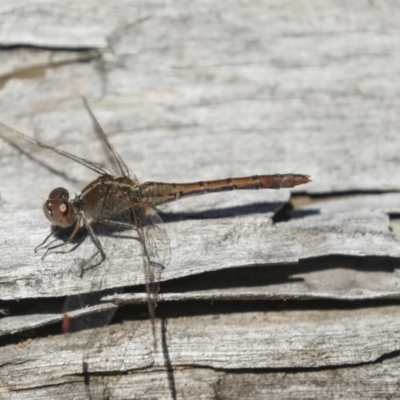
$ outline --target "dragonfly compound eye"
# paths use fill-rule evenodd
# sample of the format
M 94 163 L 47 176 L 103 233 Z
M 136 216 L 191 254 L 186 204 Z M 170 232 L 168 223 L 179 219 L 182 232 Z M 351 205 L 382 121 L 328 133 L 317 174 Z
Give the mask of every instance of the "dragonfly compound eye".
M 51 191 L 48 197 L 49 200 L 61 199 L 68 200 L 69 198 L 69 194 L 67 190 L 65 188 L 61 187 L 57 187 Z
M 46 216 L 53 224 L 64 228 L 69 227 L 75 222 L 75 214 L 73 209 L 70 203 L 66 200 L 62 198 L 51 199 L 49 195 L 49 200 L 46 201 L 43 206 L 43 209 Z

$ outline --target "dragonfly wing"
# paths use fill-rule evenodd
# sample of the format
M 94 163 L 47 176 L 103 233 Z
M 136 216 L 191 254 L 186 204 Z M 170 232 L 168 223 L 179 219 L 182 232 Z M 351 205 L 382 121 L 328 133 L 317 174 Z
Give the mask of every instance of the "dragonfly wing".
M 146 206 L 143 210 L 145 224 L 140 227 L 143 236 L 146 249 L 146 254 L 150 263 L 151 272 L 153 279 L 156 284 L 161 280 L 161 274 L 163 269 L 169 264 L 171 255 L 169 238 L 164 224 L 162 220 L 156 212 L 156 211 L 149 206 Z
M 150 317 L 152 321 L 153 331 L 153 338 L 155 335 L 154 321 L 159 289 L 159 284 L 161 277 L 162 271 L 168 264 L 170 260 L 170 250 L 169 239 L 163 222 L 154 209 L 146 205 L 141 205 L 133 204 L 132 208 L 134 220 L 142 250 L 143 263 L 148 304 L 148 309 Z
M 118 306 L 114 306 L 108 307 L 102 311 L 100 311 L 95 307 L 105 303 L 101 303 L 101 299 L 105 296 L 124 292 L 122 288 L 113 288 L 100 291 L 80 294 L 67 297 L 64 303 L 63 310 L 63 317 L 62 330 L 69 333 L 76 332 L 81 330 L 105 326 L 109 324 L 118 308 Z M 77 318 L 73 316 L 73 311 L 88 311 L 86 312 L 81 312 Z
M 121 157 L 109 141 L 105 133 L 92 111 L 85 97 L 82 97 L 85 107 L 91 119 L 97 134 L 100 138 L 105 148 L 105 153 L 106 153 L 109 164 L 114 167 L 115 170 L 119 172 L 124 176 L 132 179 L 136 179 L 135 178 Z M 111 153 L 112 157 L 109 157 Z
M 31 149 L 44 149 L 52 154 L 56 154 L 74 161 L 94 171 L 100 175 L 105 174 L 109 174 L 110 171 L 96 163 L 79 157 L 67 152 L 51 146 L 47 145 L 32 138 L 4 124 L 0 123 L 0 137 L 19 148 L 25 151 L 29 154 Z

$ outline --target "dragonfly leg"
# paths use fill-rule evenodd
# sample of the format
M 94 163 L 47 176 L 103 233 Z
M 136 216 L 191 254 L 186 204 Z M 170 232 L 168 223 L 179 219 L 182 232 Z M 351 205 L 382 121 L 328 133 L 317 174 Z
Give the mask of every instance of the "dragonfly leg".
M 85 269 L 99 253 L 102 257 L 102 260 L 105 260 L 106 256 L 100 241 L 94 232 L 90 224 L 82 214 L 81 218 L 84 226 L 87 230 L 91 238 L 97 249 L 97 251 L 87 260 L 81 265 L 81 271 L 80 275 L 82 278 Z
M 102 246 L 100 242 L 89 223 L 86 219 L 82 212 L 78 217 L 75 228 L 67 240 L 63 243 L 49 247 L 43 255 L 41 259 L 45 259 L 49 253 L 53 250 L 64 246 L 72 242 L 76 236 L 80 228 L 82 223 L 87 230 L 91 238 L 97 249 L 97 251 L 87 260 L 81 266 L 81 272 L 80 276 L 82 277 L 85 267 L 90 264 L 93 259 L 99 254 L 101 254 L 104 261 L 105 257 L 105 254 L 103 250 Z M 54 232 L 47 236 L 43 242 L 35 248 L 35 252 L 39 250 L 40 247 L 44 245 L 47 241 L 54 233 Z
M 59 229 L 59 227 L 58 227 L 46 237 L 43 242 L 40 243 L 34 250 L 34 251 L 36 254 L 38 250 L 47 242 L 49 238 L 55 234 Z
M 56 245 L 49 247 L 43 255 L 42 258 L 43 261 L 47 255 L 48 255 L 50 251 L 54 250 L 54 249 L 62 247 L 70 243 L 74 239 L 78 232 L 80 228 L 80 222 L 82 217 L 79 217 L 77 221 L 76 225 L 72 233 L 66 241 L 66 242 Z M 48 238 L 47 236 L 46 241 Z

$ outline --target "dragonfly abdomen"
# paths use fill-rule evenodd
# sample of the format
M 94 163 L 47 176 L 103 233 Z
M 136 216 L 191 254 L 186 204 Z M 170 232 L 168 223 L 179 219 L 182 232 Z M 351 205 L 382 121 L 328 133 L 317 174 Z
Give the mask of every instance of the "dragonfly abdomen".
M 269 189 L 291 188 L 311 181 L 308 175 L 295 174 L 276 174 L 272 175 L 257 175 L 248 177 L 234 178 L 229 178 L 217 180 L 178 184 L 174 183 L 150 182 L 143 183 L 139 187 L 140 196 L 142 201 L 147 204 L 156 205 L 177 200 L 181 198 L 186 197 L 218 192 L 236 190 Z

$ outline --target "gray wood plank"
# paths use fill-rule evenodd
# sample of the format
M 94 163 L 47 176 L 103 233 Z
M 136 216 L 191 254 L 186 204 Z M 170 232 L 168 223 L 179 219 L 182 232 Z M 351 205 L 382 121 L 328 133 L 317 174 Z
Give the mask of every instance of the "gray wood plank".
M 331 370 L 270 372 L 272 371 L 252 373 L 253 372 L 239 373 L 219 371 L 203 368 L 199 369 L 191 368 L 175 368 L 172 372 L 164 370 L 146 370 L 146 374 L 138 372 L 125 375 L 116 376 L 91 377 L 89 387 L 85 387 L 84 377 L 75 376 L 75 380 L 59 386 L 39 387 L 24 391 L 12 391 L 0 387 L 0 394 L 12 400 L 37 398 L 48 399 L 71 399 L 87 399 L 90 394 L 94 398 L 103 398 L 107 396 L 116 399 L 136 398 L 147 399 L 159 398 L 166 399 L 177 399 L 196 398 L 204 400 L 211 400 L 216 398 L 227 399 L 241 399 L 245 398 L 258 399 L 311 399 L 315 398 L 324 399 L 340 398 L 353 399 L 386 399 L 391 396 L 396 398 L 398 391 L 398 364 L 395 359 L 383 363 Z
M 158 346 L 156 351 L 152 346 L 150 323 L 141 321 L 95 330 L 95 336 L 91 330 L 65 336 L 37 339 L 18 346 L 12 345 L 3 348 L 1 369 L 3 380 L 10 390 L 34 390 L 44 384 L 52 386 L 74 383 L 82 372 L 83 361 L 89 374 L 101 374 L 105 371 L 147 373 L 146 369 L 163 368 L 167 358 L 174 368 L 187 367 L 207 367 L 219 370 L 231 370 L 246 368 L 290 368 L 315 368 L 324 366 L 357 365 L 375 362 L 385 355 L 398 352 L 399 318 L 399 306 L 372 309 L 291 311 L 239 314 L 170 319 L 163 326 L 157 321 Z M 96 383 L 104 389 L 104 383 L 100 380 Z M 93 380 L 94 389 L 100 389 Z
M 387 300 L 400 299 L 399 264 L 398 259 L 379 257 L 336 257 L 332 256 L 301 261 L 297 264 L 283 265 L 285 264 L 230 269 L 163 283 L 159 297 L 159 302 L 204 301 L 223 301 L 290 300 L 294 301 L 313 300 L 336 300 L 349 302 L 370 300 Z M 0 335 L 18 332 L 54 323 L 62 320 L 63 314 L 54 310 L 47 310 L 42 306 L 39 314 L 10 315 L 0 319 Z M 86 306 L 84 299 L 80 302 L 84 308 L 68 312 L 70 318 L 91 314 L 112 308 L 111 302 L 118 305 L 139 304 L 147 302 L 145 293 L 127 293 L 104 296 L 101 304 L 94 306 Z M 111 293 L 118 292 L 112 288 Z
M 302 259 L 335 254 L 359 256 L 381 256 L 400 257 L 400 238 L 388 230 L 388 219 L 386 215 L 378 213 L 372 214 L 348 214 L 311 216 L 305 219 L 291 221 L 272 225 L 270 218 L 259 216 L 244 216 L 233 218 L 209 220 L 190 220 L 168 224 L 168 231 L 171 241 L 171 262 L 162 273 L 162 280 L 166 280 L 228 268 L 246 266 L 297 262 Z M 11 237 L 2 247 L 3 254 L 2 275 L 2 299 L 33 297 L 39 294 L 43 296 L 52 296 L 73 294 L 121 286 L 142 284 L 144 281 L 139 246 L 125 245 L 129 239 L 122 239 L 115 236 L 101 237 L 107 253 L 107 259 L 97 267 L 87 270 L 81 279 L 79 265 L 93 253 L 93 246 L 90 241 L 68 254 L 51 254 L 43 261 L 33 253 L 27 239 L 32 243 L 33 236 L 39 244 L 39 238 L 36 234 L 37 228 L 33 228 L 31 238 L 15 236 L 13 240 L 19 247 L 10 247 Z M 8 218 L 3 222 L 9 226 L 8 233 L 13 231 L 15 213 L 11 219 L 8 213 Z
M 195 12 L 196 6 L 187 4 L 181 8 L 150 7 L 150 14 L 136 5 L 123 5 L 127 8 L 123 14 L 119 4 L 103 2 L 100 11 L 90 3 L 81 10 L 80 42 L 84 48 L 92 41 L 93 32 L 101 43 L 108 37 L 108 48 L 103 61 L 48 69 L 45 79 L 29 82 L 24 86 L 23 99 L 18 93 L 19 81 L 9 81 L 2 91 L 0 102 L 3 119 L 29 131 L 33 129 L 54 138 L 56 130 L 73 131 L 79 130 L 84 114 L 70 99 L 84 94 L 89 97 L 106 131 L 114 132 L 125 151 L 123 157 L 135 161 L 135 170 L 142 179 L 152 174 L 157 179 L 201 179 L 236 174 L 254 174 L 262 167 L 266 172 L 297 171 L 312 174 L 315 183 L 303 189 L 314 193 L 353 190 L 398 190 L 397 149 L 399 118 L 396 112 L 398 81 L 397 76 L 398 54 L 391 49 L 398 47 L 397 22 L 399 8 L 396 2 L 390 2 L 390 13 L 380 10 L 381 20 L 367 2 L 350 5 L 341 5 L 340 15 L 352 15 L 357 12 L 357 22 L 344 18 L 355 27 L 350 32 L 343 21 L 327 30 L 326 17 L 336 7 L 334 3 L 312 3 L 315 25 L 309 26 L 307 18 L 291 19 L 290 9 L 281 15 L 271 11 L 269 2 L 257 4 L 248 9 L 238 4 L 230 5 L 229 17 L 218 19 L 220 6 L 212 6 L 206 14 Z M 14 36 L 27 35 L 40 46 L 46 39 L 49 47 L 59 31 L 67 29 L 71 44 L 76 45 L 69 21 L 64 27 L 60 14 L 69 10 L 68 5 L 58 6 L 55 13 L 52 4 L 33 4 L 32 19 L 38 13 L 46 16 L 45 33 L 32 31 L 28 25 L 9 24 L 3 32 L 6 41 Z M 385 26 L 390 26 L 390 34 L 372 28 L 376 21 L 385 20 Z M 113 36 L 97 12 L 107 12 L 107 24 L 113 25 Z M 141 146 L 132 145 L 132 133 Z M 14 12 L 14 19 L 25 18 Z

